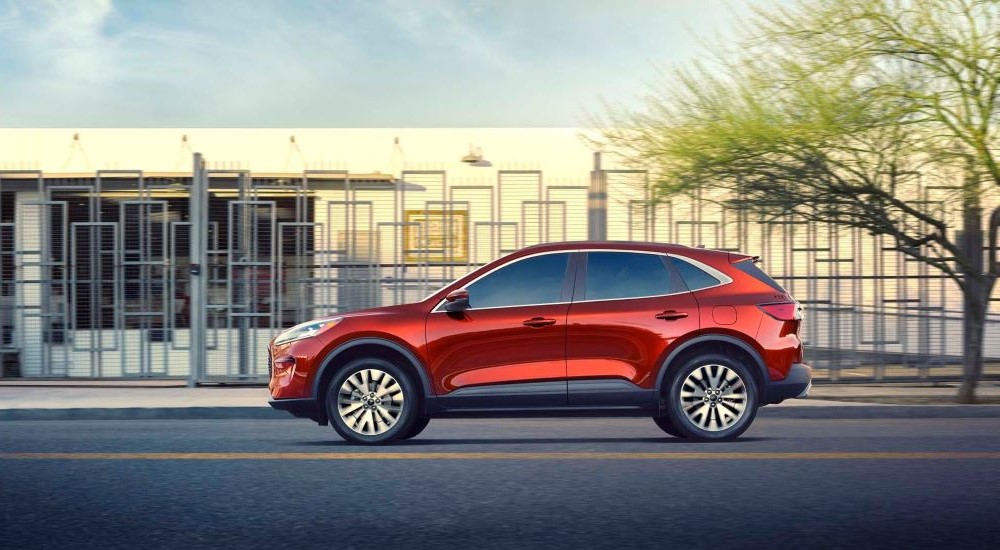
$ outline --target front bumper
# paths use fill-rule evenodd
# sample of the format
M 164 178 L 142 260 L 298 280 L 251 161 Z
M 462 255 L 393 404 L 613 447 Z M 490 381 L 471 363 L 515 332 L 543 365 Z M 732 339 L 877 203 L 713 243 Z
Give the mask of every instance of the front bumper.
M 776 404 L 786 399 L 806 397 L 811 387 L 812 369 L 809 365 L 795 363 L 791 367 L 786 377 L 782 380 L 768 382 L 764 388 L 762 404 Z
M 315 399 L 311 398 L 290 398 L 288 399 L 269 399 L 268 403 L 272 408 L 289 412 L 294 416 L 302 418 L 309 418 L 318 422 L 319 412 L 319 408 Z

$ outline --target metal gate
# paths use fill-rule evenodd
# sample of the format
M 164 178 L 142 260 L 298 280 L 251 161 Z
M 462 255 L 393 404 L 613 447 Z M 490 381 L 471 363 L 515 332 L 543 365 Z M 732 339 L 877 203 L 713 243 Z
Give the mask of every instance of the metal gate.
M 958 289 L 934 271 L 901 255 L 889 240 L 855 230 L 798 222 L 794 219 L 758 220 L 711 192 L 662 200 L 656 196 L 646 171 L 598 170 L 575 181 L 547 181 L 540 170 L 496 170 L 494 182 L 450 182 L 444 170 L 405 170 L 398 177 L 333 170 L 274 175 L 238 170 L 208 170 L 198 155 L 192 175 L 147 174 L 140 171 L 102 171 L 82 176 L 51 176 L 29 171 L 0 171 L 0 375 L 25 377 L 186 378 L 194 382 L 260 382 L 266 379 L 265 343 L 282 329 L 313 318 L 357 309 L 414 301 L 472 269 L 529 244 L 588 238 L 588 202 L 595 180 L 606 193 L 607 239 L 657 241 L 761 254 L 768 272 L 806 305 L 805 339 L 808 359 L 830 380 L 912 378 L 958 375 L 962 350 Z M 993 301 L 986 337 L 987 373 L 1000 372 L 1000 315 Z M 947 216 L 949 187 L 921 187 L 912 204 Z
M 187 195 L 182 182 L 146 177 L 139 171 L 100 171 L 87 178 L 45 178 L 39 173 L 4 173 L 0 179 L 15 179 L 19 184 L 14 211 L 17 222 L 0 226 L 0 241 L 7 246 L 5 260 L 5 291 L 14 293 L 13 303 L 5 302 L 5 318 L 11 327 L 5 345 L 5 357 L 16 355 L 17 375 L 28 377 L 74 377 L 95 378 L 187 376 L 185 337 L 175 321 L 186 314 L 176 298 L 185 295 L 185 279 L 176 273 L 179 255 L 186 255 L 184 217 Z

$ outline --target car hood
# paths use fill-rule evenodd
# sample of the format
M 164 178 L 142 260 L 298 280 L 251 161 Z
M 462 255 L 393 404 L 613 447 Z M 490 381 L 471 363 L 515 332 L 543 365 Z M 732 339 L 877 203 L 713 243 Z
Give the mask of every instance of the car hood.
M 411 312 L 415 304 L 402 304 L 400 305 L 385 306 L 352 311 L 326 317 L 330 319 L 337 318 L 345 318 L 364 316 L 399 314 Z

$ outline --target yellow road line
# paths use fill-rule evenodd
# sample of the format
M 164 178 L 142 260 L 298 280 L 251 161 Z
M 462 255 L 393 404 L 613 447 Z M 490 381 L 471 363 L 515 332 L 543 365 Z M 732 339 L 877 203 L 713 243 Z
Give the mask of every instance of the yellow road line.
M 1000 459 L 1000 452 L 419 452 L 314 452 L 310 453 L 218 452 L 158 453 L 55 453 L 0 453 L 0 460 L 656 460 L 671 461 L 694 460 L 933 460 Z

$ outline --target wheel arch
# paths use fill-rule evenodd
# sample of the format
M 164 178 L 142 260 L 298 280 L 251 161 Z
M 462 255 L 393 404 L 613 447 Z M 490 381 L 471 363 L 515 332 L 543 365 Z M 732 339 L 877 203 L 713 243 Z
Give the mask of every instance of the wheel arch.
M 317 403 L 318 415 L 317 422 L 324 425 L 328 422 L 325 405 L 327 387 L 339 368 L 354 360 L 369 357 L 374 357 L 390 361 L 414 376 L 421 389 L 421 408 L 426 408 L 428 399 L 433 393 L 431 382 L 421 362 L 414 352 L 399 343 L 382 338 L 366 337 L 351 340 L 340 345 L 327 354 L 318 370 L 313 383 L 313 394 Z
M 738 337 L 726 334 L 713 333 L 700 335 L 683 342 L 673 349 L 664 360 L 657 376 L 656 389 L 660 401 L 668 378 L 668 374 L 681 367 L 688 358 L 703 353 L 721 353 L 735 355 L 749 361 L 749 366 L 755 367 L 750 369 L 758 388 L 758 392 L 762 394 L 769 379 L 767 368 L 760 353 L 749 343 Z

